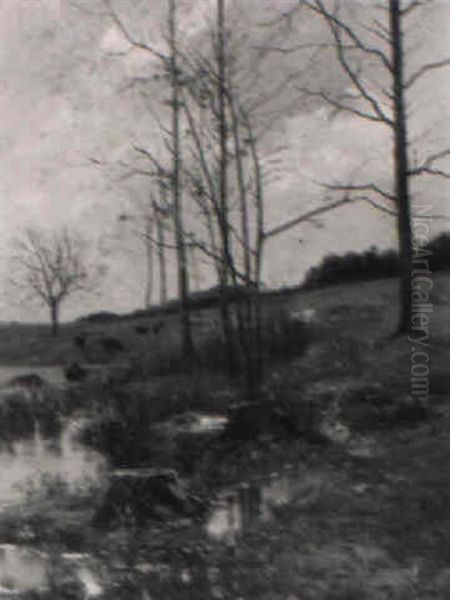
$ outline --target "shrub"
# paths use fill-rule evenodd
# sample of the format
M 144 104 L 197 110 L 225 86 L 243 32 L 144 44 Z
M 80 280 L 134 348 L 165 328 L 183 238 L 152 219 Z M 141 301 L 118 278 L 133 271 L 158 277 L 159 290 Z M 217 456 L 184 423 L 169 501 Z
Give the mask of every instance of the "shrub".
M 398 253 L 392 249 L 381 251 L 374 246 L 364 252 L 349 252 L 343 255 L 330 254 L 324 257 L 319 265 L 311 268 L 307 273 L 303 285 L 304 289 L 312 289 L 330 285 L 355 281 L 368 280 L 399 276 L 399 260 Z M 431 240 L 424 250 L 431 252 L 427 257 L 431 272 L 450 268 L 450 233 L 443 233 Z

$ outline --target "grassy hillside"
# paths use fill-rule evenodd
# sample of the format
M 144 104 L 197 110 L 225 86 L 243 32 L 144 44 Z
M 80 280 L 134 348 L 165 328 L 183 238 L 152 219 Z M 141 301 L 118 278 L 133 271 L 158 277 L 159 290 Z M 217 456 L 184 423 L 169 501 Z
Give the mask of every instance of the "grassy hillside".
M 82 407 L 88 419 L 81 439 L 106 455 L 113 466 L 171 468 L 206 502 L 218 491 L 249 489 L 260 481 L 287 480 L 287 500 L 272 506 L 270 519 L 252 516 L 232 546 L 207 538 L 204 523 L 193 518 L 151 523 L 139 529 L 122 527 L 105 535 L 93 529 L 91 516 L 102 500 L 97 491 L 71 494 L 44 488 L 21 505 L 12 507 L 0 518 L 0 542 L 22 542 L 23 531 L 31 531 L 35 541 L 71 550 L 75 538 L 77 552 L 96 552 L 105 568 L 107 597 L 137 599 L 142 582 L 160 598 L 239 598 L 329 600 L 416 600 L 448 598 L 450 545 L 450 484 L 444 468 L 450 459 L 450 275 L 435 276 L 432 298 L 433 311 L 427 343 L 430 394 L 423 413 L 410 400 L 412 342 L 405 338 L 388 339 L 396 324 L 398 283 L 391 279 L 325 288 L 307 292 L 295 291 L 264 296 L 265 327 L 285 312 L 315 308 L 317 321 L 303 331 L 308 342 L 297 355 L 269 362 L 258 403 L 242 404 L 242 390 L 207 370 L 204 379 L 170 374 L 177 366 L 179 335 L 177 315 L 130 316 L 98 325 L 84 321 L 63 325 L 60 338 L 51 339 L 48 327 L 27 325 L 3 327 L 2 359 L 36 365 L 74 360 L 81 352 L 74 344 L 74 338 L 84 332 L 93 338 L 92 361 L 118 360 L 101 353 L 94 341 L 105 338 L 116 338 L 126 349 L 120 360 L 138 360 L 155 372 L 165 366 L 168 376 L 107 387 L 90 382 L 55 396 L 53 404 L 42 402 L 43 416 L 54 416 L 57 405 L 66 415 Z M 184 423 L 190 411 L 227 414 L 231 418 L 224 432 L 216 436 L 175 435 L 169 425 Z M 212 307 L 194 311 L 196 345 L 216 354 L 218 312 Z M 167 564 L 173 567 L 173 578 L 159 578 L 158 573 L 137 571 L 137 564 Z M 216 570 L 221 593 L 213 597 L 205 574 Z M 180 587 L 178 573 L 184 568 L 192 574 L 192 583 Z M 9 435 L 12 427 L 5 425 L 8 405 L 4 402 L 0 423 Z M 123 565 L 129 565 L 126 581 Z M 65 597 L 54 594 L 43 598 Z
M 80 320 L 62 325 L 60 334 L 56 339 L 51 336 L 50 328 L 43 324 L 4 324 L 0 326 L 0 363 L 6 365 L 42 365 L 63 364 L 76 360 L 84 362 L 102 363 L 142 359 L 152 372 L 169 371 L 176 365 L 179 355 L 179 325 L 177 313 L 161 314 L 155 308 L 152 314 L 136 314 L 104 322 L 96 323 Z M 266 294 L 262 300 L 264 317 L 266 325 L 281 319 L 283 314 L 311 309 L 316 311 L 314 328 L 331 338 L 343 335 L 375 340 L 388 336 L 395 328 L 397 313 L 398 281 L 392 279 L 381 280 L 340 285 L 309 291 L 297 290 Z M 434 310 L 430 323 L 430 337 L 450 341 L 450 274 L 442 273 L 435 277 L 431 298 Z M 198 348 L 208 350 L 208 346 L 216 340 L 220 334 L 219 320 L 216 307 L 193 309 L 194 338 Z M 103 351 L 101 343 L 102 338 L 113 338 L 119 340 L 125 351 L 114 354 Z M 80 335 L 87 336 L 87 351 L 83 354 L 73 341 Z

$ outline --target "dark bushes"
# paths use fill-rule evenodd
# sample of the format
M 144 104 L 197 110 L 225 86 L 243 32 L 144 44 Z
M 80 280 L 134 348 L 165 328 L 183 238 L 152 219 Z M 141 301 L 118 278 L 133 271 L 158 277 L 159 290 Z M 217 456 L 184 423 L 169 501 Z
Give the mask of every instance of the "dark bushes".
M 106 311 L 100 311 L 80 318 L 79 321 L 82 322 L 86 322 L 95 324 L 99 324 L 110 323 L 119 320 L 120 316 L 112 312 Z
M 307 290 L 328 285 L 351 282 L 354 281 L 376 279 L 386 277 L 394 277 L 398 275 L 399 269 L 398 255 L 395 251 L 391 250 L 380 252 L 374 247 L 362 253 L 353 252 L 349 252 L 341 256 L 333 254 L 325 256 L 319 266 L 311 268 L 308 272 L 305 279 L 304 286 Z
M 364 252 L 349 252 L 343 255 L 330 254 L 324 257 L 319 265 L 310 269 L 307 274 L 303 285 L 304 289 L 312 289 L 335 284 L 346 283 L 354 281 L 369 280 L 399 276 L 399 262 L 398 253 L 393 250 L 380 251 L 376 247 L 372 247 Z M 431 272 L 450 268 L 450 234 L 442 233 L 422 249 L 430 253 L 424 256 L 428 261 Z

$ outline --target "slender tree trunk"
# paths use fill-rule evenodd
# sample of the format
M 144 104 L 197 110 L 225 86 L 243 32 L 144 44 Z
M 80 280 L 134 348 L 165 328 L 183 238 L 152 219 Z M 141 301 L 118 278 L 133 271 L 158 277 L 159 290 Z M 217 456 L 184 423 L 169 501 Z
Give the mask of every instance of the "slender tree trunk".
M 49 306 L 50 312 L 51 324 L 51 328 L 52 336 L 57 337 L 59 334 L 59 304 L 56 302 L 51 302 Z
M 176 10 L 175 0 L 170 0 L 169 7 L 169 31 L 171 52 L 170 63 L 172 95 L 172 128 L 173 150 L 173 179 L 172 183 L 173 197 L 174 223 L 175 229 L 177 260 L 178 290 L 181 307 L 180 314 L 182 337 L 182 354 L 188 365 L 192 361 L 194 348 L 192 336 L 189 306 L 189 285 L 188 268 L 183 227 L 183 210 L 181 180 L 181 164 L 182 160 L 180 138 L 180 98 L 178 64 Z
M 400 4 L 399 0 L 389 0 L 392 60 L 393 68 L 394 131 L 394 158 L 395 180 L 395 192 L 398 208 L 398 218 L 397 222 L 399 242 L 400 268 L 400 312 L 398 328 L 398 334 L 410 332 L 411 322 L 412 298 L 412 242 L 408 162 L 408 145 L 404 93 L 403 56 L 403 42 L 402 37 Z
M 261 279 L 264 254 L 265 236 L 264 230 L 265 224 L 264 202 L 263 191 L 263 176 L 260 162 L 252 127 L 247 115 L 244 115 L 246 122 L 249 138 L 249 145 L 252 159 L 255 184 L 256 226 L 257 224 L 255 251 L 252 276 L 254 283 L 254 287 L 252 291 L 252 300 L 254 325 L 255 373 L 256 380 L 260 382 L 262 378 L 264 369 L 263 350 L 262 322 L 261 291 Z
M 151 306 L 153 287 L 153 276 L 154 272 L 153 257 L 153 243 L 152 239 L 153 237 L 154 219 L 148 215 L 146 225 L 146 229 L 144 243 L 145 241 L 146 259 L 146 282 L 144 302 L 147 309 Z
M 160 211 L 156 220 L 156 221 L 158 252 L 159 276 L 160 284 L 160 304 L 166 303 L 168 294 L 167 289 L 167 269 L 165 249 L 165 234 L 163 218 Z
M 225 11 L 224 0 L 217 0 L 217 22 L 218 30 L 217 53 L 218 81 L 218 99 L 219 103 L 218 132 L 220 143 L 219 202 L 220 213 L 219 224 L 222 248 L 221 249 L 222 261 L 220 277 L 220 312 L 227 353 L 228 371 L 231 376 L 236 372 L 235 358 L 235 349 L 233 328 L 231 318 L 228 294 L 228 288 L 230 281 L 230 268 L 232 264 L 229 230 L 228 187 L 227 183 L 228 171 L 228 155 L 227 151 L 228 131 L 226 112 L 226 98 L 225 94 L 226 86 Z
M 239 198 L 241 218 L 241 230 L 244 270 L 247 285 L 251 284 L 251 246 L 249 220 L 248 199 L 245 178 L 239 127 L 239 120 L 233 97 L 233 93 L 230 88 L 229 99 L 229 105 L 231 114 L 231 118 L 236 168 L 236 176 L 239 193 Z
M 251 241 L 249 221 L 249 205 L 246 185 L 240 134 L 240 124 L 237 110 L 235 104 L 231 82 L 228 80 L 228 99 L 230 111 L 236 167 L 236 179 L 239 195 L 241 226 L 241 244 L 242 250 L 246 293 L 244 299 L 240 298 L 237 306 L 242 350 L 244 354 L 244 364 L 246 380 L 247 393 L 248 399 L 254 399 L 257 395 L 257 382 L 255 366 L 255 360 L 256 354 L 253 317 L 253 287 L 251 261 Z
M 192 283 L 192 291 L 198 291 L 200 288 L 200 275 L 197 255 L 196 248 L 193 244 L 190 249 L 190 262 L 192 275 L 191 279 Z

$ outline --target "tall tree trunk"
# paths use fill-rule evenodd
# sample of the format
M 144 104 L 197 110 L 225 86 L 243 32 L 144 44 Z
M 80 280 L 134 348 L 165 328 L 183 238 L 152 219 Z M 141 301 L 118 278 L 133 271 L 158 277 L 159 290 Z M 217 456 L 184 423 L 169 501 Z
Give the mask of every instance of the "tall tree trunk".
M 190 269 L 192 273 L 191 281 L 192 283 L 192 291 L 198 291 L 200 288 L 200 274 L 198 260 L 196 252 L 196 246 L 192 245 L 189 252 L 190 253 L 189 257 L 190 261 Z
M 253 277 L 254 285 L 252 298 L 253 302 L 254 331 L 255 365 L 256 378 L 258 382 L 262 379 L 264 367 L 262 330 L 261 281 L 264 254 L 265 236 L 264 230 L 265 224 L 264 202 L 263 191 L 263 176 L 259 156 L 257 151 L 256 142 L 250 120 L 245 114 L 246 122 L 249 138 L 249 144 L 253 165 L 255 185 L 256 225 L 257 225 L 256 238 L 256 244 L 253 268 Z
M 226 52 L 225 11 L 224 0 L 217 0 L 217 26 L 218 30 L 217 51 L 219 113 L 218 120 L 218 132 L 220 144 L 219 200 L 220 216 L 221 255 L 222 261 L 220 277 L 220 312 L 227 353 L 228 370 L 230 375 L 234 374 L 236 369 L 235 358 L 234 336 L 229 304 L 228 291 L 232 262 L 229 231 L 228 188 L 227 182 L 228 170 L 228 155 L 227 151 L 228 131 L 226 112 Z
M 241 142 L 240 124 L 230 79 L 228 83 L 228 98 L 234 147 L 236 180 L 239 194 L 241 224 L 241 241 L 246 293 L 244 298 L 240 297 L 237 306 L 237 312 L 241 345 L 244 357 L 244 366 L 248 399 L 256 398 L 258 391 L 258 384 L 256 376 L 255 361 L 256 354 L 253 315 L 253 289 L 251 255 L 251 241 L 249 219 L 249 201 L 246 186 L 243 154 Z
M 163 218 L 159 215 L 156 223 L 157 229 L 158 253 L 159 272 L 160 286 L 160 304 L 166 303 L 168 294 L 167 289 L 167 268 L 165 250 L 165 234 Z
M 52 336 L 57 337 L 59 333 L 59 304 L 54 301 L 49 304 L 51 323 L 51 328 Z
M 399 0 L 389 0 L 392 60 L 393 70 L 394 129 L 394 152 L 395 192 L 398 208 L 398 218 L 397 222 L 399 242 L 400 268 L 400 311 L 398 329 L 398 333 L 406 333 L 410 331 L 411 325 L 412 295 L 412 239 L 410 201 L 408 169 L 408 145 L 404 93 L 403 54 L 403 43 L 401 27 L 401 12 Z
M 180 138 L 180 104 L 177 39 L 176 8 L 175 0 L 170 0 L 169 7 L 170 66 L 172 94 L 172 128 L 173 150 L 173 167 L 172 180 L 174 222 L 176 243 L 178 286 L 178 290 L 181 306 L 180 315 L 182 338 L 182 354 L 188 365 L 192 362 L 194 348 L 192 336 L 189 305 L 189 287 L 188 268 L 183 227 L 183 214 L 182 193 L 180 173 L 182 160 Z
M 154 272 L 153 257 L 153 235 L 154 221 L 153 217 L 149 216 L 147 218 L 146 225 L 145 238 L 144 238 L 146 254 L 146 281 L 144 302 L 147 309 L 151 306 L 153 287 L 153 276 Z

